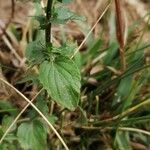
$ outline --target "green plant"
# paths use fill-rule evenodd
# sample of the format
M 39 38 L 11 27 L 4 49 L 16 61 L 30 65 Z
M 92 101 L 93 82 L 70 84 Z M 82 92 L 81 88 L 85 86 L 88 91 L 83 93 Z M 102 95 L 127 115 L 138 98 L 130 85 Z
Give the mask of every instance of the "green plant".
M 71 19 L 76 19 L 80 18 L 78 17 L 72 12 L 68 9 L 64 7 L 64 8 L 61 6 L 57 6 L 57 1 L 52 2 L 54 1 L 49 0 L 47 4 L 46 11 L 46 17 L 44 16 L 37 16 L 38 20 L 41 21 L 40 24 L 41 29 L 45 29 L 45 45 L 41 46 L 39 43 L 39 39 L 37 39 L 37 41 L 32 42 L 28 45 L 27 52 L 27 57 L 32 59 L 30 60 L 35 63 L 34 64 L 35 66 L 37 59 L 39 64 L 39 60 L 41 60 L 39 68 L 39 76 L 38 78 L 43 87 L 45 88 L 53 100 L 54 100 L 66 108 L 73 110 L 77 107 L 79 98 L 80 90 L 80 78 L 81 80 L 80 73 L 78 67 L 74 61 L 70 59 L 69 53 L 71 54 L 71 50 L 70 52 L 66 52 L 65 46 L 57 47 L 53 46 L 52 42 L 51 41 L 51 27 L 52 23 L 64 23 Z M 69 1 L 58 1 L 65 3 Z
M 73 51 L 65 46 L 57 47 L 53 46 L 51 39 L 51 27 L 52 23 L 59 24 L 63 24 L 70 20 L 78 19 L 82 19 L 82 17 L 78 16 L 73 12 L 66 8 L 58 5 L 58 3 L 67 3 L 71 0 L 63 0 L 65 1 L 57 0 L 59 1 L 53 0 L 48 0 L 47 6 L 44 10 L 45 12 L 38 16 L 33 17 L 38 20 L 40 24 L 40 29 L 44 31 L 45 30 L 45 39 L 41 35 L 39 39 L 38 36 L 35 41 L 29 43 L 26 50 L 26 55 L 31 66 L 39 65 L 39 72 L 35 79 L 48 92 L 52 100 L 58 102 L 63 108 L 67 108 L 73 111 L 78 105 L 81 84 L 80 82 L 81 78 L 79 69 L 74 60 L 70 59 L 70 58 L 73 53 Z M 46 129 L 41 122 L 34 118 L 33 121 L 28 123 L 22 123 L 18 128 L 17 134 L 19 142 L 22 148 L 27 149 L 39 149 L 43 149 L 43 146 L 46 147 L 46 133 L 47 135 Z M 42 109 L 47 117 L 50 118 L 48 115 L 47 104 L 48 103 L 40 101 L 39 107 L 41 107 L 42 102 L 44 104 Z M 30 129 L 28 133 L 26 132 L 26 128 Z M 42 44 L 42 41 L 45 41 L 46 44 Z M 36 110 L 36 107 L 31 103 L 31 104 Z M 24 97 L 28 102 L 30 101 Z M 51 124 L 49 125 L 53 128 Z M 5 143 L 3 147 L 1 148 L 5 147 Z M 39 3 L 39 1 L 35 3 Z M 46 16 L 44 15 L 46 12 Z M 8 83 L 4 81 L 6 84 Z M 51 118 L 49 121 L 51 122 Z M 30 78 L 33 79 L 33 77 Z M 41 31 L 36 31 L 39 32 Z M 67 145 L 66 148 L 67 150 Z
M 68 43 L 65 39 L 61 39 L 61 45 L 57 45 L 53 42 L 52 26 L 66 24 L 69 20 L 73 20 L 80 26 L 81 22 L 87 24 L 84 17 L 77 15 L 65 6 L 73 0 L 48 0 L 46 8 L 41 8 L 40 1 L 34 0 L 35 8 L 38 10 L 32 18 L 32 23 L 37 23 L 39 28 L 32 28 L 32 33 L 26 49 L 26 54 L 28 69 L 25 77 L 17 84 L 27 83 L 27 85 L 36 86 L 39 91 L 32 99 L 31 101 L 16 88 L 0 77 L 0 81 L 7 85 L 11 89 L 17 93 L 28 103 L 21 111 L 18 116 L 19 108 L 6 101 L 0 103 L 0 113 L 2 113 L 2 121 L 0 129 L 1 142 L 0 149 L 5 150 L 10 149 L 14 150 L 19 149 L 30 150 L 56 149 L 77 150 L 75 149 L 85 150 L 106 149 L 105 145 L 110 147 L 109 148 L 121 150 L 132 149 L 131 143 L 138 142 L 149 147 L 149 138 L 150 132 L 148 131 L 150 119 L 149 111 L 150 97 L 149 93 L 141 93 L 142 89 L 146 87 L 149 80 L 149 64 L 143 51 L 150 46 L 149 41 L 145 42 L 142 41 L 143 36 L 147 29 L 148 24 L 146 22 L 138 40 L 134 43 L 129 41 L 125 44 L 124 25 L 121 20 L 123 19 L 121 5 L 118 0 L 115 0 L 116 10 L 115 18 L 116 22 L 109 27 L 110 33 L 116 25 L 115 33 L 116 37 L 114 40 L 111 35 L 107 40 L 101 32 L 98 38 L 93 38 L 93 31 L 109 8 L 112 3 L 110 0 L 104 10 L 91 29 L 85 34 L 85 38 L 79 46 L 74 42 Z M 135 23 L 129 29 L 129 36 L 134 31 Z M 85 43 L 87 42 L 85 51 L 81 53 L 79 51 Z M 108 11 L 106 18 L 111 16 Z M 107 26 L 104 21 L 102 26 Z M 26 110 L 26 114 L 22 115 Z M 53 135 L 56 134 L 57 138 Z M 35 105 L 33 103 L 35 99 Z

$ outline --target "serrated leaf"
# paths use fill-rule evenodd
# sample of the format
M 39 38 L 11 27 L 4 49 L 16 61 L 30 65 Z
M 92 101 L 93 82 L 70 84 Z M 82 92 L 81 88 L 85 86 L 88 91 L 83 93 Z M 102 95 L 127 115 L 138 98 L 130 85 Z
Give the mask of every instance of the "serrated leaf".
M 66 43 L 61 46 L 62 47 L 57 48 L 60 53 L 64 56 L 71 57 L 78 46 L 77 47 L 77 43 L 70 43 L 68 44 Z
M 60 47 L 54 48 L 56 47 L 53 47 L 52 52 L 60 54 L 66 57 L 69 57 L 70 58 L 73 54 L 78 46 L 77 47 L 77 43 L 66 43 L 64 44 Z M 79 52 L 78 52 L 73 59 L 76 64 L 77 64 L 78 68 L 82 67 L 81 66 L 81 56 Z
M 73 12 L 68 9 L 69 8 L 62 7 L 58 7 L 56 8 L 55 8 L 53 13 L 53 17 L 51 21 L 54 23 L 59 24 L 63 24 L 67 22 L 69 20 L 79 20 L 84 21 L 85 19 L 85 17 L 79 16 Z
M 47 136 L 46 130 L 42 122 L 38 120 L 34 120 L 31 122 L 22 123 L 18 128 L 17 134 L 20 145 L 21 143 L 22 148 L 26 149 L 39 150 L 43 150 L 44 147 L 45 149 L 47 144 L 46 140 Z
M 53 61 L 45 61 L 40 65 L 39 78 L 39 79 L 43 86 L 48 92 L 53 99 L 60 104 L 65 107 L 69 109 L 73 110 L 77 107 L 78 103 L 79 96 L 80 90 L 80 73 L 76 65 L 73 61 L 66 57 L 60 55 Z
M 74 13 L 70 11 L 70 10 L 66 8 L 59 7 L 55 9 L 54 13 L 54 17 L 52 21 L 55 23 L 61 24 L 60 23 L 62 24 L 69 20 L 70 19 L 74 16 Z

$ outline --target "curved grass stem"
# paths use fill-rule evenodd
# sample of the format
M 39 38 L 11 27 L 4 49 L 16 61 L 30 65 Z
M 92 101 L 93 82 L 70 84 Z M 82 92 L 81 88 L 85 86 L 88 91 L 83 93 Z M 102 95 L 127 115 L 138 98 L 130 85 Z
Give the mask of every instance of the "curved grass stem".
M 79 51 L 84 44 L 87 40 L 91 34 L 92 32 L 95 28 L 104 15 L 107 11 L 110 6 L 111 2 L 112 1 L 110 1 L 107 6 L 106 6 L 104 10 L 97 20 L 93 26 L 84 39 L 77 49 L 75 51 L 71 57 L 72 60 Z
M 48 120 L 44 115 L 31 101 L 19 91 L 13 86 L 5 80 L 2 78 L 0 78 L 0 81 L 4 83 L 11 88 L 23 98 L 24 100 L 28 102 L 28 104 L 32 106 L 38 113 L 45 121 L 53 131 L 61 142 L 65 148 L 66 150 L 70 150 L 69 149 L 64 141 L 60 135 L 54 127 Z M 4 134 L 0 140 L 0 144 L 1 144 L 3 140 L 7 134 Z
M 91 130 L 96 131 L 100 130 L 101 132 L 105 132 L 111 130 L 116 130 L 116 127 L 95 127 L 81 126 L 83 127 L 78 127 L 76 128 L 80 128 L 84 130 L 90 131 Z M 140 129 L 136 128 L 128 127 L 118 127 L 117 130 L 131 132 L 141 133 L 146 135 L 150 136 L 150 132 Z
M 10 125 L 7 129 L 3 135 L 0 140 L 0 145 L 4 139 L 9 132 L 10 131 L 17 121 L 25 111 L 30 105 L 30 103 L 28 103 L 21 111 Z M 32 98 L 31 102 L 33 102 L 41 92 L 43 89 L 42 89 Z M 0 78 L 0 80 L 1 80 L 1 79 Z

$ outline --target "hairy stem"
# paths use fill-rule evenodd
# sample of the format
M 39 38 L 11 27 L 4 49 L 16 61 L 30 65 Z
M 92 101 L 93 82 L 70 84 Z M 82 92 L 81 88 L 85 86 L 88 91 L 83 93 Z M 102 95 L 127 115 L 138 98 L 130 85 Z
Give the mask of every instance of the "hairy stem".
M 47 4 L 46 13 L 46 26 L 45 33 L 46 45 L 47 47 L 50 43 L 51 46 L 51 22 L 50 22 L 52 14 L 52 6 L 53 0 L 48 0 Z

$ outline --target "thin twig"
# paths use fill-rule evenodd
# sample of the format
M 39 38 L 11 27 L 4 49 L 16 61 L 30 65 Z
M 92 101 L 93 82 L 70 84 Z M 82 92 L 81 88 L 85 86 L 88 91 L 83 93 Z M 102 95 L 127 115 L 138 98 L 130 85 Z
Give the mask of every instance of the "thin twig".
M 19 91 L 13 86 L 5 80 L 1 78 L 0 77 L 0 81 L 1 81 L 7 85 L 11 88 L 23 98 L 25 99 L 23 100 L 26 100 L 38 113 L 47 123 L 49 126 L 53 131 L 61 142 L 65 148 L 66 150 L 70 150 L 69 149 L 64 141 L 60 135 L 57 131 L 53 126 L 44 115 L 30 100 Z M 2 141 L 3 140 L 0 140 L 0 144 Z
M 79 51 L 84 44 L 87 40 L 90 35 L 97 25 L 104 15 L 110 6 L 111 2 L 111 0 L 109 3 L 105 8 L 103 12 L 99 17 L 96 22 L 86 36 L 82 42 L 79 46 L 75 51 L 73 55 L 72 54 L 71 59 L 75 58 L 74 57 Z

